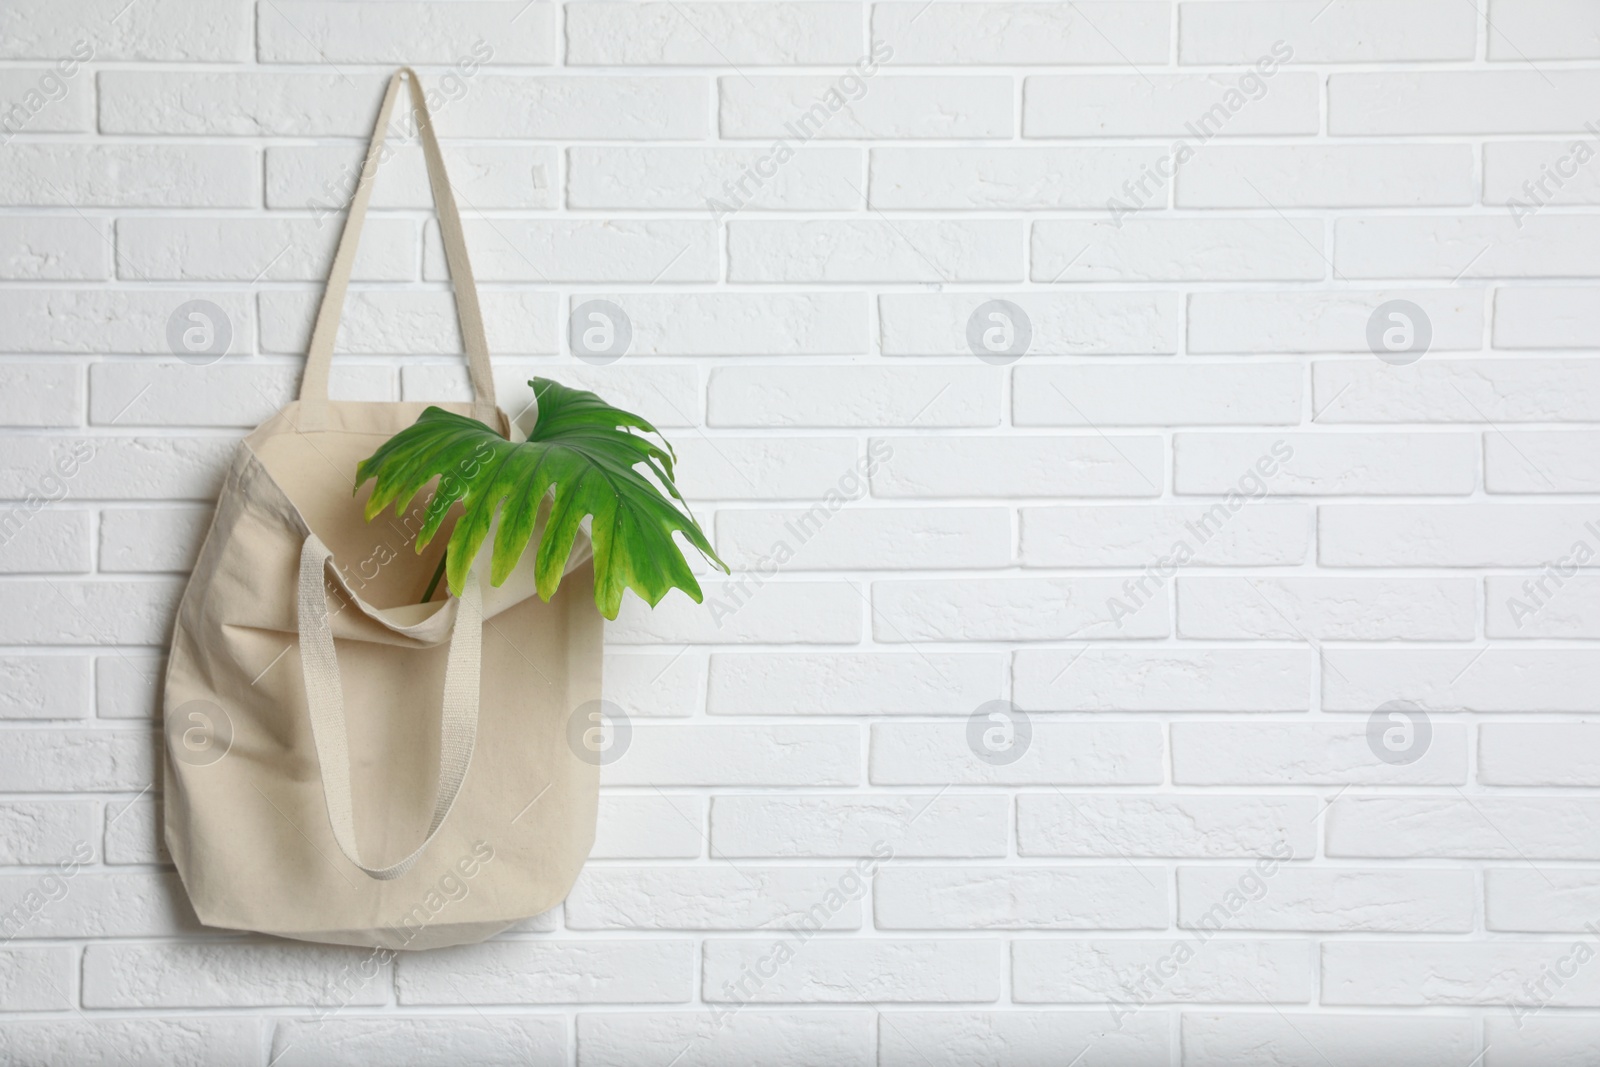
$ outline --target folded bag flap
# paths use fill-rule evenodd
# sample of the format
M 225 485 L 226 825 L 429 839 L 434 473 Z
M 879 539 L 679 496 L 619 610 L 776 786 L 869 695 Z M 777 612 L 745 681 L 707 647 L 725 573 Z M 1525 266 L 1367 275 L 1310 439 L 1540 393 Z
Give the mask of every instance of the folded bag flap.
M 400 642 L 434 646 L 449 640 L 462 601 L 457 597 L 381 608 L 365 600 L 339 566 L 325 568 L 328 586 L 324 592 L 335 600 L 328 612 L 333 637 L 343 639 L 384 640 L 383 634 L 375 635 L 368 619 Z M 537 527 L 526 551 L 503 583 L 494 587 L 482 582 L 480 610 L 486 621 L 529 598 L 538 596 L 535 560 L 541 530 Z M 566 563 L 564 575 L 582 568 L 592 556 L 592 545 L 588 537 L 580 534 Z M 488 574 L 499 520 L 495 520 L 471 568 L 474 574 Z M 301 518 L 309 537 L 318 536 Z M 346 612 L 345 607 L 354 608 L 355 615 Z

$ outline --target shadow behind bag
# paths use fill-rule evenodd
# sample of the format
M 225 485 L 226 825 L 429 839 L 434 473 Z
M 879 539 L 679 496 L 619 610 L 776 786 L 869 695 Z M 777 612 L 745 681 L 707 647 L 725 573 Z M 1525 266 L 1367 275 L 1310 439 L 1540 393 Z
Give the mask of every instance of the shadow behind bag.
M 414 949 L 478 941 L 563 900 L 593 842 L 599 767 L 568 742 L 569 722 L 600 698 L 602 634 L 586 540 L 581 535 L 558 593 L 546 604 L 534 592 L 532 548 L 502 587 L 488 587 L 489 539 L 460 596 L 417 603 L 446 547 L 448 523 L 421 557 L 414 552 L 427 492 L 402 516 L 388 510 L 369 524 L 361 513 L 372 484 L 353 497 L 356 465 L 419 416 L 426 404 L 329 401 L 329 366 L 348 281 L 390 117 L 403 83 L 410 88 L 449 267 L 474 394 L 471 404 L 439 404 L 513 435 L 516 428 L 496 406 L 486 340 L 458 214 L 418 79 L 402 69 L 388 85 L 311 338 L 300 395 L 242 442 L 225 480 L 216 513 L 180 605 L 165 682 L 165 840 L 202 923 L 322 942 Z

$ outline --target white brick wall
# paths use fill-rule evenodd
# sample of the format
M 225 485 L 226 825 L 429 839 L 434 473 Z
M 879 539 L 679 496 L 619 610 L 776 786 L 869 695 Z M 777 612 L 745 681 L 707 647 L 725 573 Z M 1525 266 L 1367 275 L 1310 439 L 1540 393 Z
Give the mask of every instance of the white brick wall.
M 1591 1067 L 1600 1061 L 1600 70 L 1600 8 L 1591 0 L 693 0 L 6 0 L 0 12 L 0 1063 L 169 1065 L 481 1064 L 882 1067 Z M 174 609 L 234 442 L 290 395 L 382 80 L 400 62 L 422 70 L 463 210 L 505 407 L 521 408 L 533 373 L 595 390 L 666 428 L 682 459 L 681 484 L 736 575 L 707 577 L 707 604 L 629 605 L 609 631 L 606 695 L 633 720 L 630 749 L 606 768 L 594 856 L 565 905 L 485 945 L 407 956 L 352 982 L 366 955 L 198 927 L 159 839 L 159 676 Z M 462 398 L 467 383 L 422 161 L 413 143 L 383 168 L 341 335 L 334 392 L 371 400 Z M 632 341 L 615 363 L 581 361 L 569 317 L 593 300 L 622 309 Z M 173 347 L 193 300 L 225 319 L 229 348 L 215 360 Z

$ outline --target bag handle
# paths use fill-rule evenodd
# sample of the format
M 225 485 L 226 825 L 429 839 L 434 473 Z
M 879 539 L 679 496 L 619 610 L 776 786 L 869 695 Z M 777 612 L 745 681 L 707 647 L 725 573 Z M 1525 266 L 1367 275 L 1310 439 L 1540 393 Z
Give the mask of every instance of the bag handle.
M 457 314 L 473 392 L 473 417 L 493 427 L 499 427 L 491 365 L 478 295 L 465 244 L 460 217 L 419 78 L 411 68 L 403 67 L 391 77 L 377 119 L 328 278 L 311 338 L 299 396 L 301 404 L 301 430 L 320 430 L 325 426 L 330 366 L 343 306 L 377 170 L 382 162 L 385 135 L 401 84 L 408 84 L 422 144 L 446 259 L 453 284 Z
M 458 797 L 473 754 L 479 710 L 483 616 L 481 590 L 476 570 L 469 571 L 464 591 L 458 601 L 445 669 L 437 793 L 432 817 L 424 840 L 404 858 L 379 869 L 362 860 L 356 841 L 349 748 L 341 678 L 328 613 L 324 584 L 325 566 L 333 555 L 314 533 L 307 536 L 301 551 L 298 588 L 299 648 L 314 745 L 318 755 L 326 808 L 334 838 L 347 859 L 374 880 L 392 880 L 406 873 L 433 841 Z

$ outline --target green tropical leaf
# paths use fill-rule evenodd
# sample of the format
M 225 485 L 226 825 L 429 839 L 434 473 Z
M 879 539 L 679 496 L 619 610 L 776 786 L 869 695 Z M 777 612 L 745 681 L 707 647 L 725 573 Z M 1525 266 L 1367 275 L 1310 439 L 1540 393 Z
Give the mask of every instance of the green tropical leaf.
M 582 520 L 591 516 L 596 605 L 607 619 L 616 619 L 624 590 L 631 588 L 652 607 L 675 586 L 700 603 L 703 593 L 672 533 L 678 532 L 708 560 L 727 572 L 672 480 L 676 456 L 657 430 L 641 417 L 611 406 L 594 394 L 538 377 L 529 382 L 538 401 L 537 420 L 526 442 L 510 442 L 477 420 L 431 407 L 357 467 L 356 488 L 376 480 L 364 512 L 369 522 L 391 504 L 402 514 L 419 491 L 437 479 L 415 547 L 420 555 L 459 501 L 463 509 L 447 544 L 446 570 L 450 591 L 458 593 L 498 513 L 499 521 L 491 559 L 491 585 L 502 585 L 518 562 L 545 516 L 535 560 L 536 589 L 546 601 L 556 592 Z M 636 468 L 643 467 L 666 493 Z

